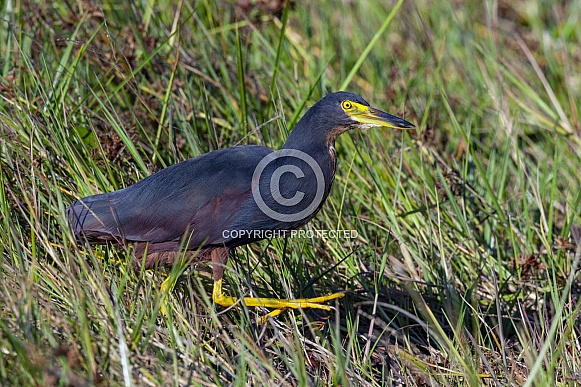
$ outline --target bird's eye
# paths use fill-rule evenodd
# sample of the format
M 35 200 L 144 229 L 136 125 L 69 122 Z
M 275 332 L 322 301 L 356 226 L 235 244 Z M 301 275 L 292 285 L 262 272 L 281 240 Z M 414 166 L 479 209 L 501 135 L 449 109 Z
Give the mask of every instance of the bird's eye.
M 353 106 L 351 102 L 349 101 L 343 101 L 342 104 L 342 108 L 346 110 L 348 110 L 352 108 Z

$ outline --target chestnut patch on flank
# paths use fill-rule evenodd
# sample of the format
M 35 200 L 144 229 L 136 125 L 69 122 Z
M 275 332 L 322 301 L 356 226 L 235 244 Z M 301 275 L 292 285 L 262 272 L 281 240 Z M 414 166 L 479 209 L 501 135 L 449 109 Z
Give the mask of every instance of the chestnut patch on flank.
M 153 268 L 157 265 L 166 267 L 170 267 L 174 264 L 176 260 L 183 257 L 192 261 L 191 263 L 212 261 L 210 253 L 213 248 L 205 248 L 201 249 L 180 251 L 180 242 L 173 242 L 152 243 L 144 242 L 136 244 L 134 254 L 134 267 L 139 270 L 143 264 L 146 270 Z M 147 255 L 144 261 L 143 256 L 147 250 Z

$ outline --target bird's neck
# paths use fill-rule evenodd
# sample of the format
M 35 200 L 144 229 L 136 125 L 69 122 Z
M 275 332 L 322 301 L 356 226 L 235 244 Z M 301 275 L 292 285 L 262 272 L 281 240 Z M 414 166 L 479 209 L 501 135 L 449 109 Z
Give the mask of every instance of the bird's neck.
M 349 129 L 348 127 L 338 126 L 332 122 L 327 121 L 319 115 L 314 114 L 311 108 L 297 124 L 288 137 L 282 148 L 283 149 L 294 149 L 302 151 L 312 156 L 316 159 L 321 158 L 323 162 L 331 158 L 335 161 L 335 139 L 342 133 Z
M 294 128 L 288 137 L 282 149 L 291 149 L 298 150 L 307 154 L 313 158 L 320 166 L 325 178 L 325 197 L 329 194 L 335 175 L 337 165 L 337 161 L 335 147 L 335 141 L 338 135 L 345 130 L 336 130 L 326 131 L 311 125 L 304 119 L 309 117 L 304 117 Z
M 338 135 L 329 135 L 324 131 L 315 129 L 314 130 L 305 126 L 300 126 L 301 122 L 294 128 L 281 149 L 294 149 L 305 153 L 314 158 L 321 166 L 324 170 L 324 167 L 330 165 L 334 174 L 336 162 L 335 145 L 335 140 Z

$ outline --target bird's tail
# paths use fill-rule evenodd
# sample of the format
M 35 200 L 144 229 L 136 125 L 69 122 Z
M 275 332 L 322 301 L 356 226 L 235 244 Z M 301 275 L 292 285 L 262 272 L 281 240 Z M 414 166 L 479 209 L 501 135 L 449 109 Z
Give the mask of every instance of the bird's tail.
M 92 243 L 104 243 L 112 241 L 119 241 L 123 239 L 118 224 L 115 208 L 111 203 L 107 194 L 99 194 L 74 201 L 67 209 L 67 218 L 71 229 L 78 241 L 86 241 Z

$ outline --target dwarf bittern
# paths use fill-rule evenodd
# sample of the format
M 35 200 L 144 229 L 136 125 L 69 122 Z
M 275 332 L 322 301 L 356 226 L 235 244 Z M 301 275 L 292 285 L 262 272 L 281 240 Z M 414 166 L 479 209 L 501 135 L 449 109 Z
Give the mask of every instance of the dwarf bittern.
M 207 153 L 168 167 L 126 188 L 113 192 L 91 196 L 75 201 L 67 210 L 69 219 L 77 239 L 91 243 L 135 244 L 135 265 L 149 268 L 159 265 L 172 266 L 183 251 L 189 252 L 195 261 L 211 261 L 214 281 L 213 300 L 221 306 L 232 306 L 237 300 L 222 292 L 222 278 L 230 250 L 258 240 L 282 235 L 286 232 L 304 226 L 320 210 L 331 189 L 337 165 L 334 143 L 339 135 L 350 129 L 365 129 L 378 126 L 393 128 L 414 128 L 410 122 L 371 107 L 359 96 L 345 91 L 327 95 L 311 107 L 296 125 L 279 151 L 256 145 L 236 146 Z M 286 308 L 317 308 L 330 310 L 323 302 L 343 296 L 343 292 L 310 299 L 284 300 L 266 298 L 243 298 L 246 306 L 259 306 L 278 309 L 270 314 L 275 315 Z

